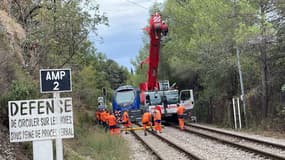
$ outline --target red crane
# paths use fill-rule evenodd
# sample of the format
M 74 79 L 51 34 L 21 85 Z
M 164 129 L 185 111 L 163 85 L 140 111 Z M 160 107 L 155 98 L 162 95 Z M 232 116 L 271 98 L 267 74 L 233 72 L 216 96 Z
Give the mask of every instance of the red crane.
M 147 82 L 141 83 L 140 85 L 140 89 L 142 92 L 146 91 L 157 90 L 159 86 L 158 83 L 157 76 L 159 60 L 160 43 L 161 39 L 162 36 L 166 36 L 168 32 L 168 28 L 167 24 L 163 21 L 160 14 L 156 13 L 151 16 L 149 23 L 149 27 L 145 29 L 148 33 L 150 37 L 150 42 L 149 55 L 144 62 L 140 63 L 142 64 L 145 63 L 149 64 L 147 76 Z
M 158 13 L 156 13 L 151 16 L 149 23 L 149 27 L 145 29 L 148 33 L 150 38 L 150 42 L 149 55 L 141 64 L 145 63 L 149 64 L 147 75 L 147 82 L 141 83 L 140 86 L 140 98 L 141 104 L 143 104 L 148 110 L 152 112 L 155 108 L 160 110 L 163 116 L 168 115 L 166 116 L 171 116 L 176 115 L 177 102 L 185 106 L 187 112 L 194 108 L 194 103 L 193 90 L 188 89 L 180 91 L 169 86 L 169 80 L 159 81 L 159 83 L 157 77 L 160 52 L 160 42 L 162 36 L 166 36 L 168 32 L 168 28 L 167 24 L 163 21 L 161 15 Z

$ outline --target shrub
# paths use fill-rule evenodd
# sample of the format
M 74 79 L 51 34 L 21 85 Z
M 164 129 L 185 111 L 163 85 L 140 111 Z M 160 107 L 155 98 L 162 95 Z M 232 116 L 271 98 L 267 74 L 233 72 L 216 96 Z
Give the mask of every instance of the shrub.
M 13 80 L 9 88 L 9 92 L 5 94 L 1 95 L 0 100 L 0 123 L 1 123 L 8 127 L 8 109 L 7 104 L 8 106 L 8 101 L 19 100 L 31 99 L 36 97 L 37 95 L 36 87 L 33 86 L 36 86 L 31 83 L 32 82 L 23 81 L 19 81 Z

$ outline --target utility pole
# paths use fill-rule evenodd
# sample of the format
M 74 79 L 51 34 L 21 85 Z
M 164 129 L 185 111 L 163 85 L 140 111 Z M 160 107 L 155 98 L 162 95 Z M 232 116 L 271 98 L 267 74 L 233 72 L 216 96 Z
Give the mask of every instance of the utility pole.
M 12 3 L 11 5 L 12 1 L 13 0 L 8 0 L 9 5 L 8 8 L 8 15 L 11 16 L 11 11 Z
M 104 87 L 102 88 L 102 92 L 104 99 L 104 101 L 103 102 L 106 107 L 107 107 L 107 91 L 106 87 Z
M 237 46 L 236 48 L 237 59 L 239 74 L 240 80 L 241 92 L 242 96 L 241 99 L 243 103 L 243 108 L 245 123 L 245 125 L 246 129 L 248 125 L 247 124 L 246 108 L 246 98 L 244 92 L 243 80 L 242 75 L 241 67 L 240 62 L 240 52 Z

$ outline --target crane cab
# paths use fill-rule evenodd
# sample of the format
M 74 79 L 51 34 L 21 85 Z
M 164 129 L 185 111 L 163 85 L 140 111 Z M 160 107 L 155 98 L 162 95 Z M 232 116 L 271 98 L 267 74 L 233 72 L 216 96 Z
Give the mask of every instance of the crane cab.
M 193 109 L 194 105 L 194 101 L 193 90 L 183 90 L 179 92 L 177 89 L 170 89 L 166 90 L 150 91 L 144 92 L 145 100 L 143 105 L 148 108 L 152 114 L 156 106 L 159 106 L 161 109 L 163 118 L 164 117 L 169 117 L 175 115 L 176 115 L 177 109 L 177 103 L 181 103 L 180 104 L 185 106 L 186 112 L 187 113 L 188 113 Z

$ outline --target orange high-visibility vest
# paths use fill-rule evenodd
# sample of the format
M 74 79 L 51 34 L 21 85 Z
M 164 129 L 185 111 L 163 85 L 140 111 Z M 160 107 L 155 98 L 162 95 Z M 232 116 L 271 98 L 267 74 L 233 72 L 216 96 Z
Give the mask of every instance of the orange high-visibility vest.
M 107 112 L 105 114 L 105 120 L 107 124 L 108 122 L 108 118 L 110 114 Z
M 128 122 L 129 121 L 129 117 L 127 112 L 124 112 L 123 115 L 123 122 Z
M 151 114 L 149 112 L 145 112 L 142 117 L 142 123 L 147 123 L 151 121 Z
M 101 110 L 98 114 L 99 118 L 99 120 L 102 120 L 102 114 Z
M 104 111 L 99 115 L 101 115 L 101 119 L 103 122 L 107 122 L 106 121 L 107 116 L 106 118 L 107 113 L 108 112 Z
M 161 115 L 159 110 L 155 110 L 154 115 L 154 121 L 159 120 L 161 120 Z
M 100 120 L 100 112 L 98 111 L 95 112 L 96 118 L 98 120 Z
M 115 126 L 116 124 L 116 117 L 113 115 L 109 115 L 107 119 L 109 127 L 110 126 Z
M 185 107 L 183 106 L 179 106 L 177 109 L 177 114 L 179 115 L 183 115 L 183 114 L 185 111 Z

